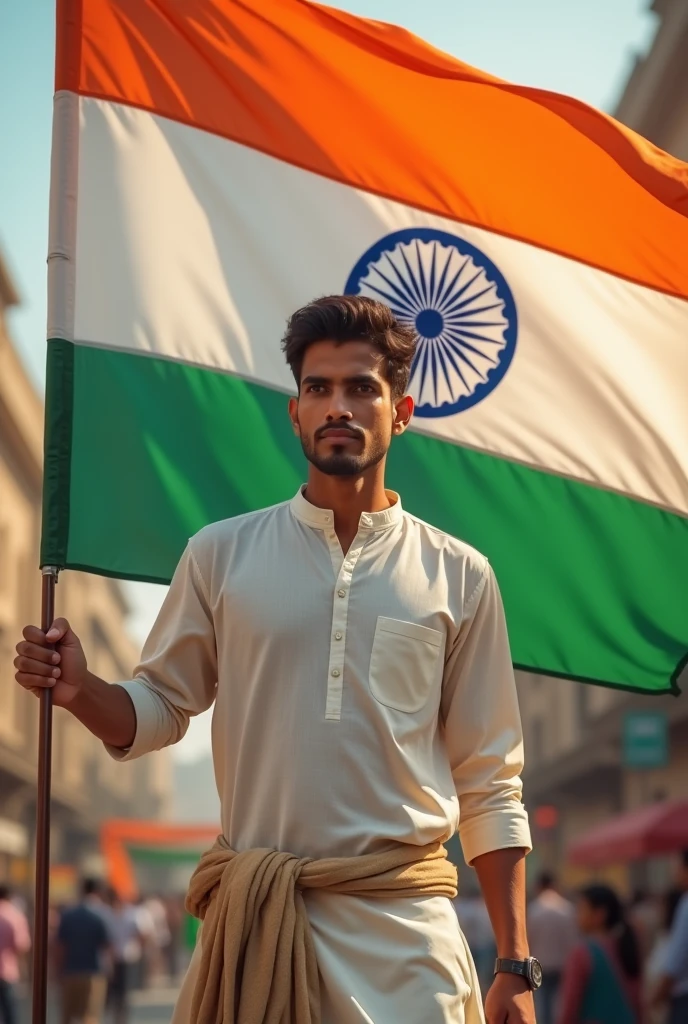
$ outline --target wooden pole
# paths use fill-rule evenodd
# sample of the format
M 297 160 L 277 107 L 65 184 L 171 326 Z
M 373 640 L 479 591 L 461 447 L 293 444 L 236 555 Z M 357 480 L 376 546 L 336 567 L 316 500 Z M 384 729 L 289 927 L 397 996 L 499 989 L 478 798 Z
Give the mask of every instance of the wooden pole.
M 36 821 L 35 890 L 34 942 L 32 991 L 32 1024 L 46 1024 L 47 1012 L 50 840 L 50 815 L 53 707 L 51 689 L 43 689 L 40 695 Z M 55 612 L 55 589 L 59 570 L 53 566 L 42 567 L 42 597 L 41 628 L 46 633 L 53 623 Z

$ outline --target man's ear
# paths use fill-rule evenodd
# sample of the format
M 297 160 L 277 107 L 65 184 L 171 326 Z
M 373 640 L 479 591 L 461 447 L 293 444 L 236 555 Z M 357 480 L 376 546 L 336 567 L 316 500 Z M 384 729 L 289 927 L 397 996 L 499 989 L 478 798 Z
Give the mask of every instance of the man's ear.
M 411 420 L 414 409 L 414 400 L 410 395 L 406 395 L 395 403 L 395 414 L 393 428 L 394 434 L 401 434 L 408 426 Z
M 300 427 L 298 419 L 298 398 L 290 397 L 288 404 L 288 411 L 294 433 L 296 436 L 300 436 Z

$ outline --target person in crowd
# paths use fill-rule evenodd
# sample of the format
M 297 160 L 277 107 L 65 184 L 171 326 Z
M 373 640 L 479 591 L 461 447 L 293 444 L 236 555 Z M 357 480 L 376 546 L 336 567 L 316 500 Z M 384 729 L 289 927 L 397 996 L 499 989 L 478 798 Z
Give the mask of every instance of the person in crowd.
M 623 906 L 617 894 L 609 886 L 598 884 L 585 888 L 580 894 L 577 904 L 577 921 L 582 937 L 571 953 L 565 968 L 557 1024 L 641 1024 L 641 983 L 642 967 L 638 941 L 624 914 Z
M 166 966 L 168 975 L 172 982 L 176 979 L 180 970 L 180 952 L 184 912 L 183 899 L 177 894 L 170 894 L 164 900 L 166 909 L 169 938 L 165 951 Z
M 159 895 L 155 894 L 146 898 L 141 906 L 149 916 L 151 926 L 145 983 L 148 987 L 153 983 L 153 979 L 164 974 L 166 966 L 165 953 L 170 940 L 170 933 L 165 905 Z
M 676 913 L 684 892 L 677 888 L 672 888 L 657 901 L 659 906 L 659 930 L 645 967 L 644 978 L 644 988 L 650 999 L 650 1003 L 660 981 L 664 974 L 671 933 Z M 654 1024 L 665 1024 L 667 1017 L 667 1010 L 666 1005 L 656 1005 L 651 1007 L 650 1021 Z
M 541 988 L 534 994 L 538 1024 L 554 1024 L 556 1007 L 564 967 L 576 943 L 577 935 L 574 905 L 557 891 L 554 875 L 544 871 L 537 880 L 536 894 L 528 908 L 528 934 L 532 954 L 541 962 L 543 975 Z
M 652 1001 L 655 1006 L 669 1002 L 668 1024 L 686 1024 L 688 1020 L 688 850 L 684 850 L 679 861 L 678 883 L 682 896 L 677 906 L 665 952 L 662 973 L 656 986 Z
M 155 956 L 155 927 L 153 919 L 147 907 L 145 896 L 140 895 L 134 903 L 137 917 L 137 924 L 141 938 L 141 956 L 132 969 L 132 987 L 138 990 L 143 989 L 147 986 L 149 978 L 152 974 L 152 962 Z
M 60 919 L 56 939 L 55 961 L 61 988 L 61 1024 L 99 1024 L 103 1013 L 107 989 L 107 974 L 109 966 L 111 949 L 111 937 L 108 927 L 106 910 L 101 895 L 101 885 L 96 879 L 85 879 L 82 885 L 81 899 L 76 905 L 65 910 Z
M 141 930 L 139 909 L 133 905 L 122 900 L 116 890 L 110 890 L 109 897 L 110 920 L 109 924 L 112 942 L 113 965 L 108 987 L 107 1004 L 112 1016 L 112 1024 L 128 1024 L 130 1010 L 130 993 L 134 983 L 137 967 L 142 957 L 143 935 Z
M 497 950 L 493 931 L 484 899 L 478 893 L 460 894 L 453 900 L 460 926 L 473 956 L 482 994 L 486 994 L 492 981 L 494 966 Z
M 639 941 L 643 962 L 647 959 L 654 947 L 661 929 L 662 919 L 662 910 L 659 901 L 642 888 L 636 888 L 633 893 L 628 908 L 627 915 L 629 922 Z
M 8 886 L 0 883 L 0 1024 L 18 1024 L 18 1014 L 16 996 L 16 986 L 20 978 L 20 962 L 22 957 L 27 954 L 31 946 L 29 927 L 25 914 L 12 900 L 12 894 Z

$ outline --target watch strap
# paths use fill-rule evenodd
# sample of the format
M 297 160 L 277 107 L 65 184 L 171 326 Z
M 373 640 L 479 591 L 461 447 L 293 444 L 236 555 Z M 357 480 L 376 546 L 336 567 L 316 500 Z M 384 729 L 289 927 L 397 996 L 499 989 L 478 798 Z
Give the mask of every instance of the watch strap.
M 505 958 L 497 958 L 495 962 L 494 973 L 509 973 L 518 975 L 528 979 L 529 972 L 529 960 L 517 960 Z

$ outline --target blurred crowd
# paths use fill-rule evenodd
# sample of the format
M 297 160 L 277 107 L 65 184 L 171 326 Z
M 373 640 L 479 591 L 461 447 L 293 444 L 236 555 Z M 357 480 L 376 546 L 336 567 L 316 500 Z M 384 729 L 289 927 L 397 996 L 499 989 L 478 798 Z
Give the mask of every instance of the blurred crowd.
M 182 896 L 149 895 L 140 897 L 136 902 L 126 902 L 96 879 L 85 879 L 78 898 L 72 903 L 52 908 L 49 943 L 51 992 L 58 1003 L 60 1024 L 127 1024 L 130 1018 L 130 998 L 133 991 L 163 985 L 175 985 L 187 964 L 189 940 Z M 25 906 L 6 886 L 0 886 L 0 1024 L 19 1024 L 19 990 L 23 964 L 32 945 Z
M 536 995 L 537 1024 L 688 1024 L 688 851 L 683 852 L 678 865 L 675 887 L 658 897 L 638 892 L 625 904 L 611 886 L 593 883 L 574 894 L 561 893 L 553 876 L 545 873 L 539 878 L 528 909 L 528 929 L 531 954 L 539 960 L 543 969 L 543 985 Z M 490 986 L 496 951 L 485 904 L 479 896 L 457 898 L 456 907 L 462 928 L 473 953 L 483 992 Z
M 543 985 L 536 994 L 537 1024 L 688 1024 L 688 850 L 680 858 L 675 887 L 660 897 L 637 893 L 625 904 L 610 886 L 592 883 L 574 895 L 561 893 L 554 877 L 545 873 L 539 878 L 528 909 L 528 927 L 531 952 L 543 965 Z M 52 989 L 60 1003 L 60 1024 L 128 1024 L 132 991 L 162 984 L 174 985 L 185 968 L 195 940 L 194 926 L 184 911 L 182 896 L 149 895 L 128 903 L 96 880 L 86 879 L 74 904 L 53 908 L 50 943 Z M 19 1024 L 17 993 L 22 967 L 32 945 L 25 907 L 6 886 L 0 885 L 0 1024 Z M 458 896 L 456 910 L 474 959 L 484 992 L 491 982 L 496 950 L 486 907 L 480 897 Z

